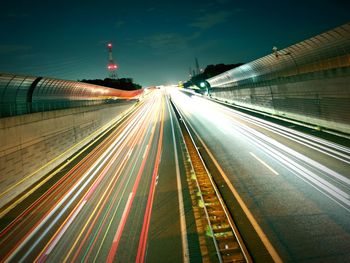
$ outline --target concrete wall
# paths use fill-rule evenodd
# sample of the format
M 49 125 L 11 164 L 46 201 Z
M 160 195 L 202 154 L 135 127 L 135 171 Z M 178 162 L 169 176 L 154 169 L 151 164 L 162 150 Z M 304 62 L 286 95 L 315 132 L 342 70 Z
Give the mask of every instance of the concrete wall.
M 350 134 L 350 22 L 336 28 L 281 50 L 275 49 L 273 53 L 213 77 L 207 80 L 211 88 L 210 93 L 214 98 L 249 108 L 307 123 L 323 128 L 334 130 Z
M 84 140 L 85 137 L 94 133 L 95 131 L 105 129 L 103 126 L 110 122 L 116 121 L 133 106 L 136 102 L 121 102 L 116 104 L 103 105 L 68 109 L 30 114 L 0 119 L 0 207 L 1 207 L 32 184 L 91 140 Z M 63 152 L 67 152 L 64 155 L 60 156 Z M 96 137 L 98 133 L 97 134 L 91 137 Z
M 237 87 L 221 89 L 213 89 L 211 93 L 213 98 L 241 106 L 306 123 L 316 126 L 338 131 L 345 133 L 350 134 L 350 68 L 346 68 L 336 70 L 319 72 L 315 78 L 306 75 L 298 77 L 297 81 L 291 78 L 287 80 L 281 79 L 274 81 L 266 81 L 265 83 L 251 87 Z

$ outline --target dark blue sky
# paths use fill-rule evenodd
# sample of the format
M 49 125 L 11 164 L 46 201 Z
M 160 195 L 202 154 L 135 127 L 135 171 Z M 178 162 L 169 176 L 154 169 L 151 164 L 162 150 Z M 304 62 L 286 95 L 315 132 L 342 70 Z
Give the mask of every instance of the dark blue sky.
M 138 1 L 73 1 L 39 1 L 3 0 L 1 5 L 0 30 L 0 72 L 20 73 L 76 80 L 86 78 L 107 78 L 107 50 L 105 46 L 108 40 L 114 43 L 113 55 L 115 60 L 120 67 L 118 71 L 119 77 L 132 77 L 134 81 L 143 85 L 174 83 L 188 78 L 188 68 L 194 64 L 194 57 L 197 57 L 202 68 L 209 64 L 248 62 L 270 53 L 272 46 L 283 48 L 323 32 L 350 21 L 350 1 L 330 0 L 264 1 L 216 0 Z

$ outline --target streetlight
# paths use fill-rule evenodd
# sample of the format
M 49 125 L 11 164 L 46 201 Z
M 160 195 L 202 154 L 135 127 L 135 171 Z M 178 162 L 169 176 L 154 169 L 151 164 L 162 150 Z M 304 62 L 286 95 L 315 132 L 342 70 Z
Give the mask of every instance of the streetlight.
M 210 84 L 206 81 L 201 81 L 203 82 L 199 82 L 201 83 L 199 84 L 201 88 L 205 88 L 206 90 L 206 95 L 210 96 Z
M 281 53 L 275 45 L 272 49 L 273 52 L 277 60 L 279 57 L 280 56 L 290 56 L 292 59 L 295 65 L 297 72 L 298 75 L 299 73 L 299 68 L 293 55 L 292 52 L 288 51 L 288 52 Z

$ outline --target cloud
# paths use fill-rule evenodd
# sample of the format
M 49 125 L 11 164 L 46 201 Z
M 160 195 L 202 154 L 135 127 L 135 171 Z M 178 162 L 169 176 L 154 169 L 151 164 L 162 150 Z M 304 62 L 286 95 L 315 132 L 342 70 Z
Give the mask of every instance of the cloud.
M 8 54 L 15 53 L 21 51 L 27 51 L 31 49 L 32 48 L 31 46 L 23 45 L 12 45 L 0 44 L 0 54 Z
M 220 41 L 216 39 L 211 40 L 207 41 L 206 41 L 200 44 L 196 47 L 196 52 L 205 52 L 214 48 L 220 43 Z
M 209 13 L 205 15 L 199 16 L 195 21 L 190 24 L 192 27 L 196 27 L 202 29 L 208 29 L 213 27 L 219 24 L 225 23 L 229 18 L 232 14 L 232 12 L 228 11 L 219 11 L 221 12 L 213 13 Z
M 189 35 L 191 36 L 186 36 L 181 34 L 175 33 L 161 33 L 152 35 L 139 40 L 138 43 L 144 45 L 145 45 L 157 50 L 164 50 L 172 52 L 178 51 L 189 47 L 189 42 L 199 37 L 200 36 L 200 32 L 196 32 L 196 33 Z
M 175 33 L 166 33 L 162 34 L 155 34 L 140 40 L 139 39 L 139 43 L 144 44 L 156 49 L 161 49 L 165 48 L 174 49 L 180 49 L 185 46 L 186 46 L 186 39 L 179 34 Z
M 117 28 L 121 28 L 125 23 L 125 21 L 119 20 L 121 21 L 117 21 L 115 24 L 116 29 Z

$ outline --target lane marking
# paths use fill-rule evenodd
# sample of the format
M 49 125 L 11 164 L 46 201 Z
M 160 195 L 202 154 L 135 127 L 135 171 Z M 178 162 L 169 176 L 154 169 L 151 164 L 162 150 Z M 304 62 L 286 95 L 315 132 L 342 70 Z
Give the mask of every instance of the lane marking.
M 160 123 L 160 134 L 158 142 L 157 155 L 156 154 L 155 166 L 153 171 L 151 184 L 145 213 L 144 216 L 144 220 L 142 229 L 140 237 L 137 255 L 135 262 L 142 263 L 145 261 L 146 248 L 149 229 L 152 211 L 153 201 L 154 201 L 155 189 L 156 180 L 158 179 L 158 172 L 160 161 L 160 157 L 162 152 L 162 148 L 164 124 L 164 108 L 162 107 Z
M 0 210 L 0 218 L 1 218 L 21 202 L 30 195 L 64 168 L 71 162 L 75 159 L 88 148 L 97 140 L 103 136 L 125 119 L 129 113 L 135 107 L 133 106 L 128 110 L 124 111 L 122 114 L 115 119 L 112 120 L 90 135 L 71 147 L 61 154 L 50 161 L 46 164 L 40 168 L 8 188 L 4 192 L 0 193 L 0 198 L 12 190 L 19 185 L 30 179 L 32 177 L 37 173 L 55 161 L 62 157 L 67 153 L 82 143 L 84 146 L 74 154 L 73 158 L 68 161 L 70 162 L 65 162 L 63 165 L 59 164 L 57 169 L 38 184 L 33 187 L 27 189 L 28 191 L 23 195 L 19 198 L 15 200 L 13 199 L 14 202 L 1 212 L 2 207 Z M 93 140 L 89 143 L 83 144 L 89 140 Z M 92 137 L 97 136 L 94 138 Z
M 299 161 L 304 162 L 304 166 L 310 167 L 319 171 L 319 173 L 324 175 L 333 180 L 338 181 L 342 184 L 350 185 L 350 179 L 320 163 L 302 154 L 291 148 L 290 148 L 276 140 L 267 136 L 266 135 L 255 130 L 245 125 L 237 125 L 234 131 L 238 131 L 243 134 L 255 144 L 260 144 L 263 151 L 267 148 L 271 148 L 272 147 L 277 148 L 279 152 L 283 152 L 290 155 Z
M 279 175 L 279 173 L 277 172 L 265 162 L 255 155 L 254 153 L 250 152 L 250 154 L 262 164 L 272 172 L 276 175 Z
M 172 130 L 172 136 L 174 148 L 175 161 L 176 165 L 175 164 L 176 173 L 177 185 L 178 193 L 179 211 L 180 219 L 181 239 L 182 239 L 183 261 L 185 263 L 189 263 L 189 252 L 187 234 L 187 229 L 185 217 L 185 212 L 183 198 L 181 181 L 179 167 L 178 153 L 176 143 L 174 128 L 173 118 L 170 109 L 169 101 L 167 100 L 168 109 L 170 117 L 171 124 Z
M 80 144 L 82 144 L 86 141 L 91 140 L 96 134 L 103 133 L 107 132 L 118 124 L 125 118 L 128 113 L 132 111 L 135 106 L 131 106 L 128 110 L 123 111 L 120 115 L 113 119 L 109 122 L 96 131 L 86 137 L 81 141 L 77 143 L 53 159 L 51 160 L 43 166 L 39 168 L 19 181 L 10 186 L 1 193 L 0 192 L 0 197 L 1 197 L 6 194 L 13 189 L 24 182 L 32 177 L 37 173 L 52 163 L 57 160 L 76 147 Z
M 144 153 L 142 157 L 143 160 L 147 152 L 149 146 L 148 143 L 145 149 Z
M 105 191 L 99 200 L 94 209 L 89 217 L 86 221 L 85 225 L 81 229 L 79 235 L 76 237 L 74 242 L 70 249 L 66 255 L 64 262 L 67 262 L 68 256 L 69 258 L 74 249 L 76 252 L 72 259 L 73 263 L 80 252 L 82 247 L 85 243 L 86 239 L 90 234 L 91 230 L 94 226 L 96 221 L 102 210 L 105 206 L 111 194 L 114 187 L 118 181 L 120 177 L 119 173 L 125 165 L 127 158 L 124 158 L 121 163 L 114 175 L 118 175 L 109 182 Z M 88 226 L 90 226 L 86 233 L 87 233 L 82 241 L 80 239 L 85 232 Z M 108 171 L 111 165 L 107 165 L 104 170 Z M 80 240 L 80 245 L 78 248 L 75 248 L 79 240 Z M 113 158 L 110 162 L 111 164 L 114 163 L 116 158 Z M 82 199 L 88 201 L 87 196 Z M 114 156 L 119 156 L 118 151 Z M 104 171 L 101 172 L 100 177 L 101 175 Z M 123 177 L 122 181 L 123 183 L 124 179 Z
M 44 255 L 47 256 L 51 253 L 53 249 L 57 244 L 63 235 L 74 220 L 81 210 L 87 201 L 85 200 L 83 200 L 83 201 L 74 212 L 67 222 L 63 227 L 55 238 L 48 248 Z M 39 260 L 40 262 L 40 259 Z
M 245 203 L 228 178 L 226 174 L 221 167 L 216 159 L 202 139 L 200 138 L 198 134 L 194 129 L 192 125 L 188 122 L 188 123 L 191 127 L 193 131 L 196 135 L 212 160 L 228 186 L 242 209 L 258 235 L 265 247 L 268 251 L 275 263 L 281 263 L 283 262 L 281 258 L 260 226 L 253 215 L 250 211 Z
M 269 155 L 274 156 L 275 159 L 280 160 L 281 163 L 300 178 L 306 182 L 322 193 L 329 197 L 344 208 L 349 211 L 350 203 L 349 198 L 350 198 L 349 194 L 322 177 L 320 175 L 313 172 L 309 169 L 316 169 L 321 175 L 325 175 L 329 178 L 330 175 L 337 176 L 336 178 L 341 180 L 348 181 L 350 182 L 350 180 L 332 170 L 313 160 L 273 140 L 271 141 L 272 145 L 279 148 L 276 149 L 265 143 L 269 141 L 269 138 L 265 138 L 265 140 L 260 140 L 254 137 L 254 133 L 250 135 L 247 129 L 245 134 L 250 141 L 257 146 L 263 151 Z M 290 154 L 297 160 L 294 160 L 287 155 Z M 343 203 L 348 207 L 346 207 L 336 200 L 337 199 Z M 334 180 L 335 178 L 330 178 Z M 350 183 L 346 183 L 349 185 Z
M 67 193 L 66 195 L 62 197 L 58 203 L 42 217 L 42 220 L 35 224 L 27 234 L 21 239 L 20 243 L 10 251 L 6 257 L 8 257 L 7 261 L 10 261 L 18 252 L 24 245 L 28 243 L 31 238 L 42 228 L 57 211 L 60 211 L 58 215 L 52 218 L 50 225 L 45 228 L 41 237 L 36 240 L 27 251 L 23 257 L 25 258 L 31 251 L 51 229 L 65 212 L 78 197 L 90 182 L 90 181 L 94 179 L 96 175 L 104 164 L 109 160 L 110 156 L 114 153 L 116 148 L 122 143 L 117 140 L 110 145 L 107 149 L 83 175 Z M 125 137 L 127 133 L 125 129 L 120 135 L 121 139 Z M 61 208 L 66 201 L 69 201 L 65 207 Z
M 119 243 L 121 236 L 123 232 L 124 227 L 126 223 L 127 218 L 130 211 L 132 202 L 131 202 L 133 194 L 133 192 L 132 191 L 129 195 L 125 208 L 123 212 L 121 220 L 118 226 L 118 228 L 113 240 L 113 243 L 110 251 L 109 252 L 106 262 L 111 263 L 113 262 Z
M 75 240 L 74 244 L 72 245 L 63 262 L 68 262 L 68 259 L 75 249 L 75 253 L 73 257 L 72 261 L 75 261 L 76 258 L 80 252 L 81 248 L 84 244 L 87 237 L 86 235 L 82 241 L 81 241 L 80 245 L 77 249 L 75 248 L 78 242 L 88 226 L 91 225 L 88 231 L 89 233 L 90 229 L 96 220 L 97 220 L 95 215 L 98 208 L 103 199 L 104 199 L 102 206 L 107 202 L 107 199 L 104 194 L 101 198 L 99 202 L 96 206 L 96 207 L 86 222 L 80 233 L 76 239 Z M 120 148 L 115 156 L 118 156 L 121 151 L 122 151 L 121 148 L 125 147 L 131 139 L 130 138 L 130 134 L 131 136 L 135 133 L 133 133 L 134 128 L 129 134 L 128 132 L 128 137 L 123 138 L 123 143 L 121 144 Z M 125 157 L 127 158 L 124 158 L 121 164 L 115 173 L 119 179 L 119 172 L 121 172 L 125 166 L 126 162 L 129 158 Z M 134 141 L 131 146 L 134 147 L 136 142 L 135 138 Z M 91 224 L 90 221 L 91 221 L 93 216 L 95 216 L 95 218 Z M 126 189 L 126 187 L 123 191 L 122 196 L 123 196 Z M 116 210 L 116 212 L 119 206 L 120 202 L 119 200 L 119 202 Z M 129 177 L 127 184 L 128 186 L 128 183 L 131 177 Z M 108 190 L 109 192 L 108 188 L 111 184 L 107 187 L 107 189 L 106 194 Z M 139 136 L 135 136 L 136 139 Z M 114 215 L 112 219 L 111 221 L 113 221 Z M 124 182 L 124 179 L 121 181 Z M 97 255 L 100 252 L 98 251 Z M 134 149 L 133 147 L 131 151 Z M 113 202 L 114 204 L 114 200 L 113 198 Z M 130 122 L 131 123 L 135 121 Z
M 254 117 L 250 116 L 246 114 L 233 111 L 227 109 L 220 109 L 223 113 L 227 112 L 236 115 L 253 124 L 273 132 L 275 132 L 284 137 L 294 141 L 308 147 L 323 153 L 329 156 L 337 159 L 344 162 L 349 163 L 349 157 L 350 149 L 332 142 L 327 141 L 295 130 Z M 347 154 L 343 154 L 344 151 Z M 341 158 L 335 155 L 343 157 Z
M 126 221 L 128 216 L 135 197 L 135 195 L 131 195 L 130 197 L 129 195 L 130 202 L 128 210 L 125 217 L 125 221 L 119 223 L 118 229 L 119 230 L 120 227 L 120 237 L 117 237 L 117 236 L 118 230 L 116 234 L 116 235 L 109 253 L 106 261 L 109 263 L 112 263 L 113 261 L 119 245 L 120 238 L 126 224 Z M 134 185 L 131 193 L 137 193 L 137 190 L 139 186 L 141 179 L 142 176 L 144 172 L 144 168 L 150 151 L 149 148 L 146 152 L 145 158 L 143 159 L 134 183 Z M 148 145 L 152 145 L 154 137 L 154 133 L 152 133 Z
M 105 240 L 107 237 L 107 235 L 115 217 L 117 214 L 118 209 L 122 200 L 122 198 L 120 198 L 114 213 L 108 225 L 97 252 L 92 262 L 98 262 L 97 259 L 97 258 L 99 255 L 102 248 L 103 244 L 105 244 Z M 125 191 L 126 191 L 130 181 L 131 181 L 132 176 L 129 176 L 121 196 L 124 196 Z M 139 129 L 140 132 L 141 130 L 142 136 L 135 136 L 135 138 L 145 138 L 146 129 Z M 128 174 L 132 175 L 135 168 L 136 168 L 136 164 L 134 161 L 133 166 L 131 172 Z M 141 150 L 139 151 L 137 151 L 137 159 L 139 159 L 141 155 Z M 134 184 L 133 191 L 134 192 L 136 192 L 137 188 L 137 185 L 135 189 L 135 185 Z M 150 144 L 152 143 L 153 137 L 151 137 L 150 140 Z M 144 162 L 145 164 L 144 160 L 141 165 L 142 166 L 144 166 Z M 142 126 L 145 121 L 141 122 L 140 122 Z M 137 179 L 139 176 L 140 170 L 139 172 L 136 179 L 137 181 Z M 136 185 L 136 181 L 135 180 L 135 183 Z

